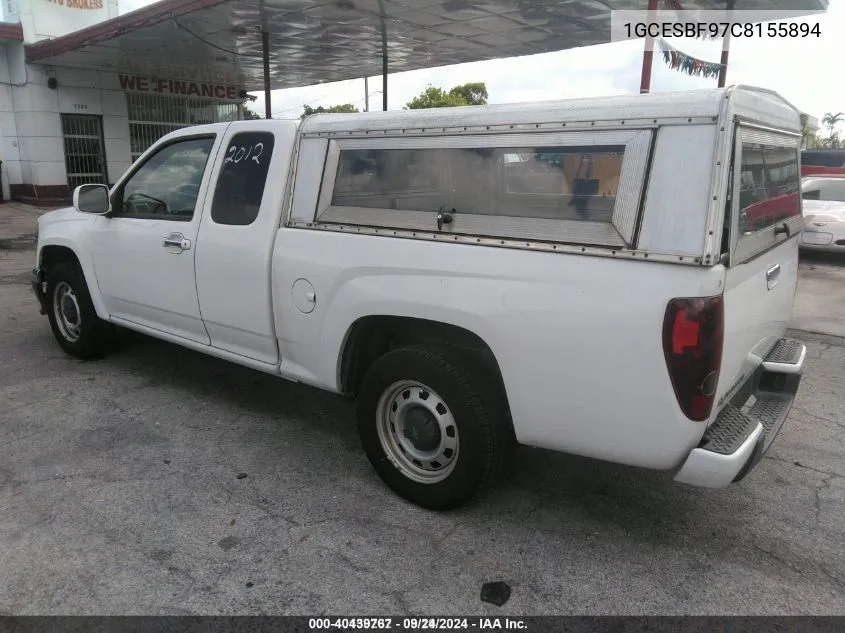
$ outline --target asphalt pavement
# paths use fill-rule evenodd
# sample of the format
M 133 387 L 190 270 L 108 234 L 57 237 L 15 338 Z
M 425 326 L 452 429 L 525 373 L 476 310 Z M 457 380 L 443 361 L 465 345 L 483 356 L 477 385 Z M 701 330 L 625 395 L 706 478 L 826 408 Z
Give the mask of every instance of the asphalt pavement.
M 466 509 L 440 514 L 419 509 L 394 496 L 374 475 L 358 443 L 351 405 L 340 398 L 144 337 L 102 360 L 85 362 L 66 356 L 57 345 L 26 284 L 34 256 L 32 209 L 0 210 L 0 614 L 154 615 L 159 614 L 712 614 L 845 614 L 845 339 L 829 336 L 842 312 L 843 262 L 822 258 L 802 264 L 796 311 L 809 352 L 805 376 L 793 412 L 769 454 L 746 480 L 725 490 L 702 490 L 674 483 L 668 475 L 527 448 L 519 449 L 510 479 Z M 501 608 L 479 600 L 483 583 L 502 580 L 511 587 L 510 600 Z

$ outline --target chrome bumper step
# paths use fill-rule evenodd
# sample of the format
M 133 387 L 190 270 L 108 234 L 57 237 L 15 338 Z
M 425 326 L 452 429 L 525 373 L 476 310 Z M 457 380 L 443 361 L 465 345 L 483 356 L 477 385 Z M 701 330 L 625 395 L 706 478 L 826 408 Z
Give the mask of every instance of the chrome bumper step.
M 763 367 L 768 371 L 778 373 L 799 373 L 802 371 L 804 362 L 806 355 L 806 346 L 798 340 L 786 338 L 781 338 L 774 346 L 763 361 Z
M 792 404 L 793 396 L 761 391 L 754 394 L 754 401 L 751 406 L 740 409 L 729 403 L 722 410 L 716 420 L 706 431 L 699 446 L 701 449 L 724 455 L 733 454 L 755 430 L 758 425 L 762 426 L 764 437 L 764 450 L 768 448 L 787 416 Z
M 741 480 L 758 464 L 777 436 L 790 411 L 801 380 L 806 351 L 806 345 L 793 339 L 782 338 L 777 342 L 756 371 L 720 411 L 716 419 L 705 431 L 699 444 L 690 454 L 675 476 L 676 481 L 702 487 L 720 488 Z

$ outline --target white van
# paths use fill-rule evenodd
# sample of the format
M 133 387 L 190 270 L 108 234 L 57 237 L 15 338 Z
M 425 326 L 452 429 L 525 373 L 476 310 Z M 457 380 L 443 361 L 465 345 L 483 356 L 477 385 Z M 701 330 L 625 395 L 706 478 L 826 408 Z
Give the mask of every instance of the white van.
M 265 372 L 358 399 L 357 421 L 364 449 L 377 473 L 398 494 L 428 508 L 458 507 L 498 476 L 516 442 L 670 473 L 681 483 L 718 488 L 745 477 L 774 440 L 798 389 L 806 350 L 800 342 L 784 338 L 796 289 L 799 233 L 803 226 L 799 185 L 799 112 L 774 92 L 744 86 L 722 89 L 499 106 L 313 116 L 302 122 L 259 120 L 200 126 L 173 132 L 152 145 L 112 189 L 86 184 L 75 191 L 74 207 L 42 216 L 33 286 L 60 345 L 70 354 L 88 357 L 106 352 L 114 326 L 128 328 Z

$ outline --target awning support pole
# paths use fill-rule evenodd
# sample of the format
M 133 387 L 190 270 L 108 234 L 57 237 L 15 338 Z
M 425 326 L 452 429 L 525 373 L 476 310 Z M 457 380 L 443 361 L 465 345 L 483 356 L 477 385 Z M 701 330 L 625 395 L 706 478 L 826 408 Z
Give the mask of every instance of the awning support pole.
M 640 93 L 645 94 L 650 92 L 650 85 L 652 70 L 654 41 L 654 37 L 646 37 L 645 41 L 641 79 Z M 647 9 L 649 22 L 654 18 L 653 14 L 657 9 L 657 0 L 649 0 Z
M 721 62 L 721 67 L 719 71 L 718 82 L 718 87 L 722 88 L 725 87 L 727 66 L 728 62 L 729 53 L 728 49 L 730 40 L 730 32 L 728 32 L 723 39 L 723 43 L 720 64 Z M 727 0 L 727 11 L 733 11 L 734 7 L 734 0 Z M 730 22 L 733 16 L 728 16 Z
M 383 94 L 383 111 L 387 111 L 388 107 L 388 79 L 387 75 L 388 71 L 388 59 L 386 50 L 384 50 L 383 55 L 383 86 L 382 90 Z
M 365 112 L 369 112 L 369 98 L 368 81 L 368 77 L 365 76 L 364 79 L 365 102 Z
M 388 59 L 387 44 L 386 21 L 386 14 L 383 1 L 379 0 L 381 28 L 382 46 L 382 77 L 383 111 L 387 111 L 388 107 Z
M 262 45 L 263 67 L 264 89 L 265 111 L 265 119 L 272 119 L 271 106 L 271 88 L 269 64 L 269 35 L 267 31 L 263 29 L 262 34 Z

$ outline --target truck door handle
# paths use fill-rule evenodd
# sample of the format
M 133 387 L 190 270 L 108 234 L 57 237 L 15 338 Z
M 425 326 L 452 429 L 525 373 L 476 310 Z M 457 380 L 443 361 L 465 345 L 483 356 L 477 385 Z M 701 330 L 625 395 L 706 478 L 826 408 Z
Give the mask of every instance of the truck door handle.
M 445 207 L 441 207 L 436 218 L 437 223 L 438 231 L 442 231 L 443 224 L 449 224 L 453 222 L 453 215 L 451 215 L 457 211 L 452 209 L 451 213 L 446 211 Z
M 191 241 L 187 239 L 181 234 L 177 233 L 173 233 L 164 238 L 163 245 L 166 248 L 179 248 L 182 250 L 188 250 L 191 246 Z
M 788 224 L 785 222 L 780 226 L 774 229 L 774 235 L 777 236 L 778 234 L 785 233 L 788 239 L 790 236 L 790 230 Z

